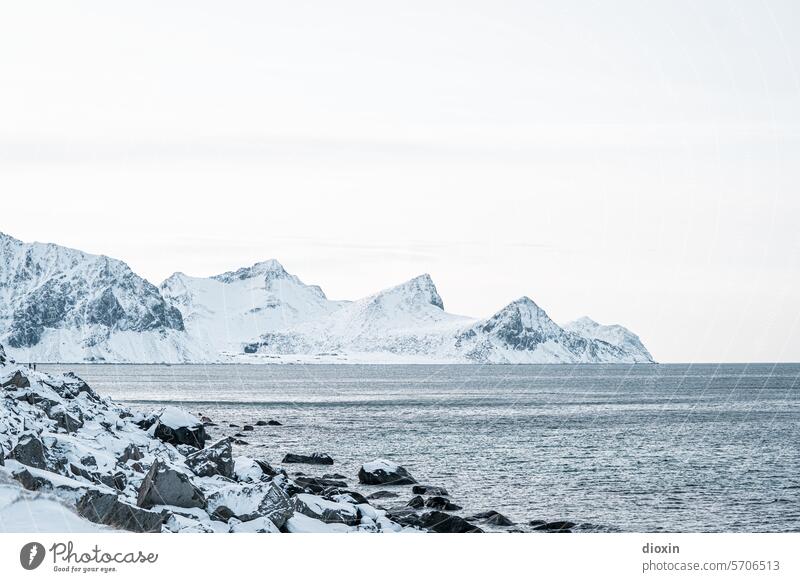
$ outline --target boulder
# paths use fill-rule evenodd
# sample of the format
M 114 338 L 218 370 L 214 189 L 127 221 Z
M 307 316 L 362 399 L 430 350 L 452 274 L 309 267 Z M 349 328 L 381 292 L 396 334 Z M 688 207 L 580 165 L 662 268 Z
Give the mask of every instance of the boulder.
M 370 505 L 369 501 L 361 494 L 355 491 L 349 490 L 338 490 L 335 492 L 327 493 L 323 493 L 323 496 L 334 501 L 350 503 L 356 505 Z
M 382 499 L 391 498 L 395 498 L 399 497 L 399 493 L 391 491 L 386 491 L 382 490 L 373 493 L 366 497 L 369 499 L 375 500 Z
M 124 491 L 127 485 L 127 477 L 124 472 L 118 471 L 111 475 L 100 475 L 99 479 L 101 483 L 113 489 L 120 491 Z
M 202 449 L 208 437 L 202 422 L 192 415 L 176 407 L 166 407 L 156 418 L 153 435 L 164 442 L 175 445 L 188 445 L 198 449 Z
M 307 516 L 321 521 L 325 523 L 339 523 L 352 526 L 357 524 L 358 520 L 358 512 L 356 507 L 351 504 L 332 501 L 314 495 L 304 494 L 300 494 L 293 498 L 295 511 Z
M 577 525 L 569 521 L 554 521 L 541 523 L 539 520 L 530 522 L 530 523 L 535 531 L 560 532 L 565 532 L 570 530 Z
M 450 511 L 456 511 L 462 509 L 462 507 L 458 505 L 453 503 L 445 497 L 435 496 L 429 498 L 425 503 L 426 507 L 439 510 Z
M 254 462 L 262 471 L 266 476 L 273 477 L 281 473 L 282 472 L 273 468 L 268 462 L 261 460 L 256 459 Z
M 505 516 L 499 513 L 495 512 L 495 515 L 487 518 L 486 523 L 490 525 L 501 527 L 509 527 L 514 525 L 514 522 Z
M 425 500 L 420 496 L 414 496 L 407 504 L 407 506 L 417 509 L 423 508 L 425 505 Z
M 327 473 L 322 475 L 324 479 L 344 480 L 347 478 L 346 476 L 338 473 Z
M 425 485 L 414 485 L 412 488 L 412 493 L 416 495 L 448 496 L 450 495 L 444 487 Z
M 82 415 L 79 411 L 77 414 L 71 414 L 60 404 L 49 409 L 47 413 L 49 418 L 56 421 L 58 427 L 62 428 L 68 433 L 73 433 L 84 425 Z
M 418 483 L 405 468 L 393 462 L 382 459 L 378 459 L 369 463 L 365 463 L 360 469 L 358 475 L 360 483 L 370 485 L 412 485 Z
M 137 505 L 146 509 L 151 508 L 156 505 L 169 505 L 186 508 L 198 507 L 203 508 L 207 503 L 202 493 L 191 481 L 187 475 L 167 466 L 163 461 L 156 460 L 143 480 L 138 494 Z
M 230 519 L 236 517 L 234 513 L 231 509 L 224 505 L 220 505 L 214 509 L 210 516 L 211 520 L 219 521 L 227 523 Z
M 334 480 L 316 477 L 306 476 L 300 476 L 293 479 L 296 485 L 311 492 L 311 493 L 320 494 L 327 488 L 347 488 L 347 483 L 343 481 Z
M 334 461 L 328 454 L 316 452 L 310 455 L 296 454 L 290 453 L 285 456 L 282 462 L 285 463 L 298 463 L 318 465 L 333 465 Z
M 185 458 L 186 465 L 197 475 L 201 477 L 209 477 L 215 475 L 220 475 L 229 478 L 234 478 L 234 464 L 232 453 L 231 439 L 225 438 L 204 449 L 192 453 Z
M 256 426 L 281 426 L 283 425 L 279 422 L 275 420 L 271 420 L 267 421 L 260 420 L 255 423 Z
M 439 533 L 481 533 L 484 531 L 458 516 L 438 511 L 429 511 L 421 514 L 416 514 L 405 512 L 393 513 L 390 517 L 402 525 L 412 526 L 432 532 Z
M 38 437 L 29 434 L 21 437 L 16 445 L 10 452 L 9 457 L 14 459 L 22 464 L 39 469 L 48 469 L 48 461 L 43 443 Z
M 156 513 L 139 508 L 123 502 L 115 495 L 92 490 L 86 493 L 77 503 L 76 507 L 78 514 L 95 523 L 102 524 L 133 532 L 142 533 L 160 532 L 162 526 L 169 517 L 169 512 Z
M 243 431 L 248 432 L 255 430 L 253 429 L 255 428 L 251 425 L 244 425 L 242 428 Z
M 11 377 L 4 380 L 0 380 L 0 388 L 26 388 L 30 387 L 30 382 L 27 377 L 22 374 L 18 369 Z
M 118 461 L 122 464 L 126 464 L 129 460 L 136 461 L 142 460 L 144 456 L 136 445 L 130 442 L 125 448 L 120 456 L 119 455 Z
M 506 527 L 514 525 L 512 521 L 497 511 L 492 510 L 483 512 L 474 515 L 467 519 L 480 520 L 485 520 L 487 524 L 497 526 Z
M 493 510 L 491 510 L 472 515 L 466 519 L 475 520 L 484 520 L 494 525 L 500 525 L 507 526 L 514 525 L 513 522 L 498 512 Z M 536 523 L 546 523 L 542 521 Z
M 293 505 L 286 493 L 282 490 L 273 482 L 258 507 L 258 514 L 269 519 L 275 524 L 277 528 L 282 528 L 288 519 L 292 517 L 293 513 Z

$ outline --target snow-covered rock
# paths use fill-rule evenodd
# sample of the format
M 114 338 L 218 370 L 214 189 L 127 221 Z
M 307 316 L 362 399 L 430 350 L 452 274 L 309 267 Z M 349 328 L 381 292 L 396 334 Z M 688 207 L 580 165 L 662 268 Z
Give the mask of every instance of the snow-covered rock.
M 121 529 L 139 532 L 229 532 L 356 531 L 389 532 L 404 529 L 380 511 L 370 507 L 367 500 L 357 492 L 345 490 L 346 482 L 322 478 L 317 482 L 289 479 L 282 470 L 275 470 L 266 462 L 232 455 L 232 442 L 224 438 L 203 451 L 155 436 L 159 425 L 175 430 L 196 427 L 199 419 L 178 408 L 167 408 L 152 415 L 136 414 L 95 393 L 87 384 L 72 374 L 57 377 L 32 370 L 5 357 L 0 366 L 0 378 L 17 378 L 0 388 L 0 531 L 105 531 Z M 51 413 L 55 409 L 69 411 L 82 421 L 79 426 L 67 426 Z
M 371 485 L 412 485 L 418 483 L 405 468 L 394 462 L 384 459 L 378 459 L 363 464 L 358 473 L 359 481 L 364 484 Z

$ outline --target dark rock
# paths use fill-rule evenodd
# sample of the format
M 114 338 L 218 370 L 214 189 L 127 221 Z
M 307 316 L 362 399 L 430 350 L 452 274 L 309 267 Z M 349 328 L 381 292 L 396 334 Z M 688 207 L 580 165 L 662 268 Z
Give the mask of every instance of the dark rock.
M 269 518 L 278 528 L 282 528 L 294 512 L 293 505 L 287 494 L 280 488 L 275 483 L 271 483 L 269 488 L 265 496 L 260 503 L 258 509 L 258 514 L 265 517 Z
M 332 503 L 329 506 L 315 498 L 304 493 L 293 498 L 295 511 L 326 523 L 339 523 L 352 526 L 357 524 L 358 520 L 358 513 L 355 507 L 346 504 Z
M 272 467 L 268 462 L 261 460 L 254 460 L 254 461 L 264 474 L 270 477 L 273 477 L 281 473 Z
M 30 387 L 30 382 L 27 377 L 22 374 L 18 369 L 10 378 L 0 384 L 0 388 L 26 388 Z
M 51 419 L 56 421 L 58 427 L 62 428 L 68 433 L 74 432 L 84 425 L 83 419 L 80 413 L 76 416 L 71 414 L 61 406 L 52 407 L 48 412 L 48 417 Z
M 146 509 L 150 508 L 156 505 L 170 505 L 187 508 L 196 507 L 204 507 L 206 502 L 202 492 L 193 484 L 188 476 L 169 467 L 160 460 L 156 460 L 143 480 L 138 494 L 137 505 Z
M 325 489 L 330 487 L 341 488 L 347 488 L 347 483 L 343 481 L 334 480 L 308 476 L 301 476 L 294 479 L 296 485 L 315 494 L 321 494 Z
M 70 463 L 69 466 L 70 471 L 73 475 L 82 477 L 90 481 L 100 481 L 100 479 L 96 477 L 91 473 L 85 469 L 74 464 Z
M 416 495 L 450 496 L 444 487 L 425 485 L 414 485 L 412 488 L 412 493 Z
M 87 492 L 77 503 L 76 507 L 78 514 L 94 523 L 102 524 L 129 531 L 141 533 L 149 533 L 160 532 L 162 524 L 170 517 L 168 512 L 158 513 L 142 509 L 120 501 L 116 495 L 104 493 L 93 490 Z
M 239 438 L 233 438 L 231 442 L 233 443 L 231 444 L 242 445 L 249 445 L 249 443 Z
M 433 532 L 438 533 L 481 533 L 484 531 L 458 516 L 437 511 L 429 511 L 421 514 L 399 513 L 391 512 L 390 517 L 402 525 L 413 526 Z
M 462 509 L 462 507 L 449 501 L 447 498 L 438 496 L 428 498 L 425 504 L 426 507 L 439 510 L 452 511 L 456 511 Z
M 141 463 L 137 462 L 134 462 L 130 464 L 131 469 L 136 472 L 139 473 L 143 473 L 146 471 L 145 470 Z
M 377 460 L 370 463 L 364 464 L 359 471 L 358 475 L 360 483 L 370 485 L 412 485 L 418 483 L 408 472 L 405 468 L 392 462 L 383 460 Z
M 540 523 L 532 528 L 536 531 L 546 531 L 551 532 L 566 531 L 570 530 L 577 525 L 572 522 L 566 521 L 555 521 L 551 522 Z M 530 522 L 531 526 L 535 522 Z
M 271 420 L 267 422 L 268 427 L 269 426 L 284 426 L 279 421 L 273 420 Z
M 80 459 L 81 464 L 85 466 L 92 466 L 96 467 L 97 465 L 96 458 L 92 455 L 88 455 Z
M 202 450 L 192 453 L 185 458 L 186 465 L 197 475 L 201 477 L 209 477 L 215 475 L 221 475 L 228 478 L 234 478 L 234 463 L 232 455 L 231 439 L 225 438 Z
M 118 459 L 119 462 L 123 464 L 127 463 L 130 460 L 137 461 L 142 460 L 144 456 L 136 445 L 131 443 L 127 445 L 123 452 Z
M 327 479 L 344 480 L 347 478 L 346 476 L 338 473 L 332 473 L 328 474 L 323 474 L 323 478 Z
M 38 491 L 42 489 L 47 489 L 52 488 L 52 483 L 46 479 L 38 476 L 35 476 L 26 469 L 22 469 L 13 473 L 12 477 L 20 483 L 24 489 L 31 491 Z
M 423 508 L 425 505 L 425 500 L 420 496 L 414 496 L 407 504 L 407 506 L 417 509 Z
M 100 482 L 111 488 L 115 489 L 119 491 L 124 491 L 127 484 L 127 476 L 122 472 L 117 472 L 112 475 L 101 475 L 99 478 Z
M 486 521 L 486 523 L 494 526 L 503 527 L 509 527 L 514 525 L 514 522 L 500 513 L 496 513 L 496 514 L 490 517 Z
M 175 445 L 188 445 L 198 449 L 202 449 L 208 437 L 202 422 L 192 417 L 181 410 L 169 407 L 160 413 L 155 424 L 154 436 L 167 443 Z
M 251 425 L 244 425 L 242 428 L 243 431 L 248 432 L 255 430 L 253 429 L 255 428 Z
M 24 435 L 19 440 L 17 444 L 10 452 L 9 457 L 12 458 L 25 465 L 41 469 L 48 469 L 48 461 L 45 453 L 45 449 L 41 440 L 35 436 L 31 435 Z
M 333 465 L 334 461 L 328 454 L 322 453 L 312 453 L 311 455 L 307 455 L 288 453 L 284 458 L 282 462 L 285 463 L 298 463 L 318 465 Z
M 335 488 L 331 488 L 331 490 L 324 491 L 322 495 L 326 498 L 335 501 L 342 501 L 342 497 L 349 498 L 348 503 L 356 504 L 365 504 L 370 505 L 369 501 L 361 494 L 355 491 L 349 490 L 343 490 Z
M 232 423 L 230 423 L 229 426 L 231 428 L 240 428 L 240 426 L 236 424 Z
M 210 515 L 211 519 L 217 521 L 226 522 L 233 517 L 236 517 L 234 513 L 226 506 L 220 505 Z
M 372 500 L 391 498 L 395 498 L 399 497 L 399 493 L 391 491 L 378 491 L 373 493 L 368 496 L 368 499 L 374 499 Z
M 467 519 L 483 520 L 492 525 L 506 527 L 514 525 L 512 521 L 498 512 L 493 510 L 478 513 Z
M 262 420 L 259 420 L 255 422 L 255 426 L 259 426 L 259 427 L 263 426 L 267 426 L 268 424 L 267 422 Z

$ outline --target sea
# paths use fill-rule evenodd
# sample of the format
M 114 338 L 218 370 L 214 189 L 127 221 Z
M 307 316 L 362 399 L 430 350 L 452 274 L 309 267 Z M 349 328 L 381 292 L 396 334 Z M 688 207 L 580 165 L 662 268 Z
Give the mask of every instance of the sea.
M 229 424 L 254 425 L 235 448 L 235 455 L 248 455 L 305 474 L 342 473 L 357 491 L 368 494 L 379 488 L 358 485 L 357 474 L 360 464 L 381 457 L 401 463 L 421 483 L 446 487 L 463 516 L 489 510 L 500 511 L 527 532 L 531 520 L 565 520 L 577 523 L 576 531 L 635 532 L 800 532 L 800 364 L 520 365 L 132 365 L 81 364 L 40 366 L 50 372 L 74 370 L 100 393 L 142 411 L 154 411 L 171 404 L 208 417 L 218 425 L 208 428 L 213 439 L 240 432 Z M 285 453 L 326 452 L 336 460 L 332 467 L 280 464 Z M 398 487 L 399 498 L 380 501 L 386 505 L 403 505 L 411 496 L 410 487 Z M 255 426 L 258 420 L 281 422 L 281 426 Z

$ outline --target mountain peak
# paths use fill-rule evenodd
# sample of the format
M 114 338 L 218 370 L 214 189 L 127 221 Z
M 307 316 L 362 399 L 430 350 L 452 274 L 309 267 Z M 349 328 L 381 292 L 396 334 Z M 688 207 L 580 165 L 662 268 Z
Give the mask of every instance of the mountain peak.
M 412 300 L 419 301 L 433 305 L 438 308 L 444 310 L 444 306 L 443 301 L 430 275 L 425 273 L 403 283 L 378 294 L 378 295 L 403 293 L 409 295 Z
M 229 271 L 211 278 L 218 281 L 228 283 L 235 281 L 256 278 L 264 277 L 268 282 L 277 279 L 290 276 L 279 261 L 273 259 L 268 260 L 256 263 L 250 267 L 241 268 L 235 271 Z

